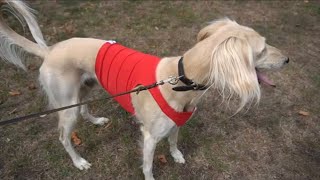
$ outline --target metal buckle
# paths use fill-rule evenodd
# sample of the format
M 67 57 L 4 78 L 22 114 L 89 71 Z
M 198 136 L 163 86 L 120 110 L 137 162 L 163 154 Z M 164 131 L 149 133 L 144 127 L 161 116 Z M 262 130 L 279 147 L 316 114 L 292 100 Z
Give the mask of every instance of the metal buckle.
M 168 83 L 172 85 L 176 85 L 179 81 L 179 78 L 178 77 L 170 76 L 169 75 Z

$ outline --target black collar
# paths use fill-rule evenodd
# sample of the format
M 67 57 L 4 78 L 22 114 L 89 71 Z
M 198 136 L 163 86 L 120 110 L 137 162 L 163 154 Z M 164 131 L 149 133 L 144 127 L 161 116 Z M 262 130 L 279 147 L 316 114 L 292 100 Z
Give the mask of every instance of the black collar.
M 183 82 L 186 85 L 184 86 L 177 86 L 173 88 L 171 88 L 175 91 L 181 91 L 198 90 L 204 90 L 208 88 L 207 86 L 200 84 L 197 83 L 186 77 L 184 70 L 183 63 L 183 57 L 181 57 L 178 63 L 178 68 L 179 80 Z

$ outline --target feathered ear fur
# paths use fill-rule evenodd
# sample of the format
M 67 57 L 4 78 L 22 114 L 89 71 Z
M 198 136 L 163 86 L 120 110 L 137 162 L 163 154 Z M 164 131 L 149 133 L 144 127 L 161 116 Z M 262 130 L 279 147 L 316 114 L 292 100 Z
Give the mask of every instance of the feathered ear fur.
M 236 25 L 236 22 L 232 21 L 231 20 L 227 18 L 225 18 L 215 21 L 210 22 L 210 24 L 211 25 L 207 26 L 200 31 L 197 36 L 197 41 L 199 42 L 207 38 L 218 31 L 218 30 L 222 28 L 221 27 L 226 25 L 228 24 L 235 23 Z
M 211 73 L 209 78 L 211 82 L 219 91 L 222 95 L 224 100 L 226 96 L 229 100 L 235 93 L 240 99 L 240 105 L 237 111 L 238 112 L 244 107 L 247 102 L 251 102 L 252 100 L 257 99 L 257 103 L 260 99 L 260 90 L 255 68 L 252 55 L 252 50 L 250 46 L 246 40 L 235 37 L 229 37 L 216 47 L 212 53 L 211 64 Z

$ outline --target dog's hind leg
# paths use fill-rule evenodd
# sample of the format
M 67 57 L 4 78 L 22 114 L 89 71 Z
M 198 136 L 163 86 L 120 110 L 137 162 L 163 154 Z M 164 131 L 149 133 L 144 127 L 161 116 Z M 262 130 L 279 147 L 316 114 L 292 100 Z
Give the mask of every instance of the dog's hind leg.
M 178 127 L 174 127 L 171 131 L 168 137 L 168 141 L 170 146 L 170 151 L 171 155 L 174 159 L 175 162 L 180 163 L 185 163 L 185 160 L 182 153 L 181 152 L 177 147 L 177 143 L 178 137 L 179 128 Z
M 89 74 L 83 74 L 81 78 L 81 83 L 80 94 L 81 100 L 84 100 L 87 95 L 96 82 L 95 81 Z M 94 124 L 98 125 L 102 125 L 109 122 L 109 119 L 104 117 L 95 117 L 89 113 L 88 106 L 86 105 L 82 105 L 81 108 L 80 112 L 82 116 L 85 120 L 88 120 Z
M 88 120 L 94 124 L 99 125 L 103 125 L 109 122 L 109 119 L 104 117 L 95 117 L 93 116 L 89 113 L 87 105 L 82 105 L 81 108 L 81 114 L 84 119 Z
M 81 157 L 74 149 L 71 142 L 71 134 L 73 130 L 75 124 L 78 118 L 79 110 L 79 108 L 71 108 L 73 109 L 66 110 L 59 112 L 59 128 L 60 134 L 59 139 L 70 156 L 72 160 L 74 165 L 79 169 L 81 170 L 85 169 L 89 169 L 91 166 L 91 164 Z
M 40 77 L 39 79 L 42 85 L 48 96 L 50 103 L 54 108 L 58 108 L 64 106 L 75 104 L 79 102 L 80 83 L 77 72 L 62 71 L 58 68 L 54 70 L 44 64 L 40 69 Z M 69 109 L 58 112 L 59 118 L 59 124 L 58 126 L 60 134 L 59 139 L 70 156 L 74 164 L 77 168 L 81 170 L 90 168 L 91 164 L 89 163 L 78 154 L 73 147 L 71 141 L 71 134 L 78 118 L 80 113 L 80 107 L 75 107 Z

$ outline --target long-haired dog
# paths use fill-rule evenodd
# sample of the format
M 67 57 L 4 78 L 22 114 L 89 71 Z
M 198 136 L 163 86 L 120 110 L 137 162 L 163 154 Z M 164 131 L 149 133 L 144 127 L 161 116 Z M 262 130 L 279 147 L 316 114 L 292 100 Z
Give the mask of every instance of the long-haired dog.
M 261 69 L 276 69 L 280 68 L 289 62 L 288 57 L 284 56 L 278 49 L 267 44 L 265 38 L 249 27 L 242 26 L 229 19 L 223 19 L 213 22 L 199 32 L 196 45 L 183 54 L 183 67 L 186 77 L 196 83 L 205 85 L 219 91 L 224 98 L 237 97 L 240 101 L 239 107 L 236 112 L 240 110 L 249 102 L 260 100 L 260 92 L 259 81 L 270 85 L 274 85 L 266 76 L 261 73 Z M 36 42 L 35 43 L 18 34 L 8 27 L 1 16 L 0 23 L 0 54 L 3 59 L 24 69 L 25 67 L 17 50 L 23 50 L 42 58 L 43 62 L 40 68 L 40 82 L 47 95 L 51 105 L 56 108 L 73 104 L 80 102 L 83 97 L 83 92 L 86 88 L 86 80 L 91 79 L 97 80 L 96 69 L 96 58 L 101 48 L 107 41 L 89 38 L 74 38 L 63 41 L 51 46 L 47 46 L 40 29 L 29 7 L 23 2 L 6 0 L 1 4 L 8 6 L 17 17 L 26 22 Z M 130 98 L 135 115 L 140 123 L 143 136 L 143 172 L 146 179 L 153 179 L 152 167 L 154 152 L 157 144 L 163 137 L 168 137 L 171 155 L 177 163 L 186 163 L 183 154 L 177 149 L 177 140 L 179 127 L 159 106 L 150 91 L 145 91 L 138 94 L 131 94 Z M 81 170 L 90 168 L 91 164 L 79 155 L 72 146 L 70 136 L 76 122 L 80 114 L 95 124 L 103 124 L 108 122 L 108 118 L 97 118 L 90 115 L 86 105 L 58 112 L 59 122 L 58 128 L 60 133 L 59 139 L 70 156 L 75 166 Z M 205 91 L 199 90 L 193 90 L 180 92 L 171 90 L 173 86 L 184 86 L 184 82 L 180 82 L 176 85 L 166 84 L 158 88 L 167 104 L 177 113 L 192 112 Z M 182 57 L 163 57 L 157 65 L 154 74 L 157 81 L 166 79 L 170 76 L 178 76 L 178 62 Z

